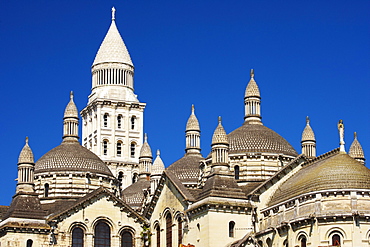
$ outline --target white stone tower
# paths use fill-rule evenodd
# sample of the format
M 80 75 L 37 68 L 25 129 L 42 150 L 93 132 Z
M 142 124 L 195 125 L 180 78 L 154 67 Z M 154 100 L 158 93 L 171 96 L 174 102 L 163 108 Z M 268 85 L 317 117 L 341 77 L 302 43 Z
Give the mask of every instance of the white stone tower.
M 245 93 L 244 101 L 245 107 L 245 116 L 244 118 L 246 123 L 255 124 L 262 124 L 261 119 L 261 102 L 260 92 L 257 84 L 255 80 L 254 79 L 254 71 L 255 70 L 251 69 L 250 76 L 251 77 L 249 82 L 246 88 Z
M 132 183 L 133 179 L 138 173 L 139 153 L 143 140 L 143 113 L 146 104 L 139 101 L 134 93 L 134 67 L 127 49 L 115 23 L 115 9 L 112 7 L 112 21 L 109 29 L 97 53 L 92 66 L 92 90 L 88 100 L 88 104 L 81 112 L 83 124 L 82 131 L 82 144 L 101 158 L 108 166 L 114 175 L 120 179 L 122 183 L 122 188 L 126 187 Z

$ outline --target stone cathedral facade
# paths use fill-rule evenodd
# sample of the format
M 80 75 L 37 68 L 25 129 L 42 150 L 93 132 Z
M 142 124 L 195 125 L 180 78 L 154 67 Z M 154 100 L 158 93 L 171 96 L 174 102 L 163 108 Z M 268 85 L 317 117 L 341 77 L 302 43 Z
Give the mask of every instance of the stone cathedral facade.
M 87 247 L 139 247 L 144 246 L 163 247 L 188 246 L 207 247 L 212 246 L 237 247 L 241 246 L 276 247 L 336 246 L 357 247 L 370 246 L 370 171 L 365 165 L 365 156 L 356 134 L 347 153 L 344 144 L 344 123 L 339 120 L 338 129 L 340 146 L 317 157 L 315 136 L 308 117 L 302 133 L 301 148 L 299 153 L 281 136 L 271 129 L 263 125 L 261 111 L 261 94 L 252 69 L 246 88 L 244 100 L 245 112 L 243 125 L 227 134 L 220 118 L 213 135 L 210 155 L 203 156 L 200 149 L 201 129 L 193 105 L 185 129 L 185 154 L 166 168 L 157 150 L 155 158 L 143 129 L 145 103 L 140 102 L 134 91 L 134 67 L 129 53 L 115 23 L 115 11 L 113 8 L 111 25 L 97 53 L 92 66 L 92 86 L 86 107 L 79 112 L 74 102 L 72 92 L 64 112 L 62 143 L 46 153 L 35 162 L 31 147 L 32 140 L 27 139 L 20 153 L 17 166 L 18 172 L 17 186 L 10 206 L 0 206 L 0 246 L 30 247 L 34 246 Z M 78 135 L 80 115 L 82 119 L 82 139 Z

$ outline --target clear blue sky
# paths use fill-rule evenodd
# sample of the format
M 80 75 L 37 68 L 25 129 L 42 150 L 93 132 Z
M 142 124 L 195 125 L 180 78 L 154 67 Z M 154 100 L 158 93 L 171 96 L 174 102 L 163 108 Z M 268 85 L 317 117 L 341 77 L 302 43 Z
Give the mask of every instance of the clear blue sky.
M 315 1 L 254 1 L 236 0 L 232 1 L 204 0 L 175 1 L 171 0 L 145 1 L 130 0 L 120 1 L 37 1 L 22 0 L 18 1 L 0 1 L 0 89 L 2 97 L 2 105 L 0 127 L 0 146 L 2 177 L 0 184 L 2 188 L 1 205 L 8 205 L 15 190 L 15 179 L 17 175 L 17 158 L 27 135 L 36 160 L 61 142 L 63 113 L 72 89 L 75 93 L 75 101 L 80 111 L 86 104 L 91 87 L 91 64 L 110 24 L 112 6 L 116 7 L 116 22 L 130 53 L 135 66 L 135 91 L 141 101 L 147 103 L 145 114 L 145 127 L 152 150 L 160 149 L 166 166 L 183 156 L 185 145 L 184 131 L 191 104 L 195 105 L 202 132 L 201 143 L 203 156 L 209 154 L 211 138 L 219 115 L 223 117 L 223 125 L 228 133 L 243 124 L 244 109 L 243 98 L 245 88 L 249 80 L 249 69 L 255 69 L 255 78 L 261 90 L 263 123 L 285 138 L 300 152 L 300 140 L 307 114 L 311 119 L 311 124 L 316 134 L 318 155 L 338 147 L 337 121 L 344 119 L 346 147 L 348 151 L 356 130 L 366 155 L 370 155 L 370 106 L 369 102 L 370 56 L 370 1 Z

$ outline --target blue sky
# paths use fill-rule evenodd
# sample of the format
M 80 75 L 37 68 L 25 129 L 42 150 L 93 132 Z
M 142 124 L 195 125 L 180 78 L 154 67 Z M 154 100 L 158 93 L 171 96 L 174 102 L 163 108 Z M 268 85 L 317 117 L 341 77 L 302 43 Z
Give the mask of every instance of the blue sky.
M 160 149 L 166 167 L 184 155 L 185 143 L 185 125 L 190 113 L 191 104 L 195 105 L 202 132 L 201 140 L 202 152 L 205 156 L 209 153 L 212 134 L 217 124 L 217 117 L 221 115 L 227 134 L 243 124 L 244 110 L 243 98 L 251 67 L 255 70 L 255 78 L 261 90 L 263 123 L 284 137 L 300 152 L 300 140 L 306 116 L 310 116 L 312 127 L 316 134 L 318 155 L 338 147 L 339 141 L 337 127 L 338 119 L 344 119 L 346 147 L 348 151 L 355 130 L 367 156 L 370 152 L 370 106 L 369 102 L 370 56 L 370 1 L 271 1 L 166 0 L 150 1 L 37 1 L 0 1 L 0 90 L 2 94 L 2 106 L 0 126 L 0 150 L 3 176 L 0 182 L 3 191 L 0 204 L 8 206 L 15 191 L 15 179 L 17 175 L 17 158 L 27 135 L 36 160 L 61 142 L 63 113 L 72 89 L 75 93 L 75 101 L 79 111 L 86 105 L 91 86 L 91 65 L 110 24 L 112 5 L 116 8 L 116 23 L 131 55 L 135 68 L 135 91 L 140 101 L 148 103 L 145 112 L 145 131 L 154 154 L 156 149 Z

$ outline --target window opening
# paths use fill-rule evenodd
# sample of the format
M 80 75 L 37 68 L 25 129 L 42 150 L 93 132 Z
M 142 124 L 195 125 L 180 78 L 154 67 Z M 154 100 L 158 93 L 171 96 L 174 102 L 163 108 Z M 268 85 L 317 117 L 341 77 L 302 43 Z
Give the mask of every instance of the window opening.
M 235 172 L 234 176 L 235 174 L 235 179 L 239 179 L 239 175 L 240 169 L 238 165 L 237 164 L 234 168 L 234 174 Z
M 117 120 L 117 128 L 120 129 L 121 129 L 122 125 L 122 116 L 120 115 L 118 115 Z
M 180 216 L 178 219 L 178 245 L 179 247 L 182 243 L 182 230 L 183 232 L 182 225 L 182 221 Z
M 104 127 L 108 127 L 108 113 L 105 113 L 103 119 L 103 125 Z
M 332 237 L 332 245 L 335 246 L 340 246 L 340 244 L 341 240 L 339 235 L 338 234 L 334 234 Z
M 235 222 L 234 221 L 230 221 L 229 224 L 229 237 L 234 238 Z
M 33 245 L 33 240 L 29 239 L 28 239 L 26 243 L 26 246 L 28 247 L 32 247 Z
M 157 247 L 161 247 L 160 242 L 160 228 L 158 224 L 156 227 L 156 236 L 157 234 L 156 238 L 157 242 Z
M 138 178 L 138 174 L 136 173 L 135 172 L 132 179 L 132 183 L 133 183 L 137 182 Z
M 108 142 L 105 140 L 103 142 L 103 155 L 107 155 Z
M 168 213 L 166 217 L 166 247 L 172 247 L 172 222 L 171 215 Z
M 131 130 L 134 130 L 135 128 L 135 124 L 136 118 L 137 117 L 133 116 L 131 118 Z
M 121 156 L 122 152 L 122 143 L 121 142 L 117 142 L 117 156 Z
M 136 147 L 135 143 L 131 143 L 130 150 L 131 158 L 135 158 L 135 147 Z
M 72 247 L 83 247 L 84 245 L 84 231 L 79 227 L 75 227 L 72 232 Z
M 44 197 L 48 197 L 49 195 L 49 184 L 47 183 L 45 184 L 44 185 Z
M 133 238 L 131 233 L 127 231 L 124 231 L 121 236 L 121 247 L 132 247 L 133 245 Z
M 110 247 L 110 227 L 104 222 L 100 222 L 96 225 L 94 235 L 95 235 L 94 242 L 94 247 Z

